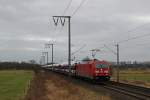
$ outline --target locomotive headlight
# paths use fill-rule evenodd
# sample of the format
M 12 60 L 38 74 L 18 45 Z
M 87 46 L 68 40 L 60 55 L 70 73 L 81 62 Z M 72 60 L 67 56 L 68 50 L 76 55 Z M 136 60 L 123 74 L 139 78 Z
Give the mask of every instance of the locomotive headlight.
M 95 73 L 99 73 L 98 69 L 97 71 L 96 69 Z
M 108 70 L 107 70 L 105 71 L 104 72 L 104 73 L 108 73 Z

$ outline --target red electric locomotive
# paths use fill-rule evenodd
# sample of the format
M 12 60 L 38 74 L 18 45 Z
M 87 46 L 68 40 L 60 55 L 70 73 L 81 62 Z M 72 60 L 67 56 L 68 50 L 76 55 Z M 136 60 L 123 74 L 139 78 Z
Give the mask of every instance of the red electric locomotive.
M 91 60 L 89 61 L 84 61 L 80 63 L 77 63 L 75 66 L 75 72 L 76 76 L 78 76 L 94 80 L 98 81 L 102 80 L 103 81 L 109 81 L 110 79 L 111 73 L 110 64 L 108 62 L 104 61 L 95 60 Z

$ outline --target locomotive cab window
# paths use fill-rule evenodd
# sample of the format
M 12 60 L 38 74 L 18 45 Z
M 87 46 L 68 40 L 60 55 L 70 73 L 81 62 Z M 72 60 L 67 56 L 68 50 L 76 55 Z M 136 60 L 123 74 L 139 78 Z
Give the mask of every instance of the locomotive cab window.
M 105 64 L 96 64 L 96 68 L 108 68 L 109 66 Z

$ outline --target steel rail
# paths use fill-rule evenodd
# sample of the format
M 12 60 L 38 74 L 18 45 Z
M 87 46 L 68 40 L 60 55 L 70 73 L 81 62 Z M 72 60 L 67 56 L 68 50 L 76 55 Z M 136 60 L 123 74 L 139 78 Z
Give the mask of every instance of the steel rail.
M 112 85 L 112 82 L 108 83 L 110 82 L 106 83 L 102 83 L 105 85 L 103 87 L 107 89 L 108 89 L 122 93 L 126 95 L 128 95 L 136 98 L 140 100 L 150 100 L 150 91 L 149 93 L 150 89 L 149 88 L 141 87 L 127 84 L 121 83 L 113 83 Z

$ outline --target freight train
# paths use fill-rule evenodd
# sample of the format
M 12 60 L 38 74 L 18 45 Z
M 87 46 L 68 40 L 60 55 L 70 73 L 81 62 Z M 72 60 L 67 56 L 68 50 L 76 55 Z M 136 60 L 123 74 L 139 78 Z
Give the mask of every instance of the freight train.
M 106 61 L 102 61 L 94 59 L 94 60 L 83 61 L 81 62 L 72 64 L 70 68 L 70 75 L 75 77 L 79 77 L 92 80 L 97 81 L 109 81 L 111 76 L 111 70 L 110 63 L 109 63 Z M 63 64 L 57 65 L 59 64 L 55 65 L 55 63 L 52 68 L 52 66 L 48 66 L 47 69 L 60 73 L 68 75 L 69 73 L 69 68 L 67 64 Z

